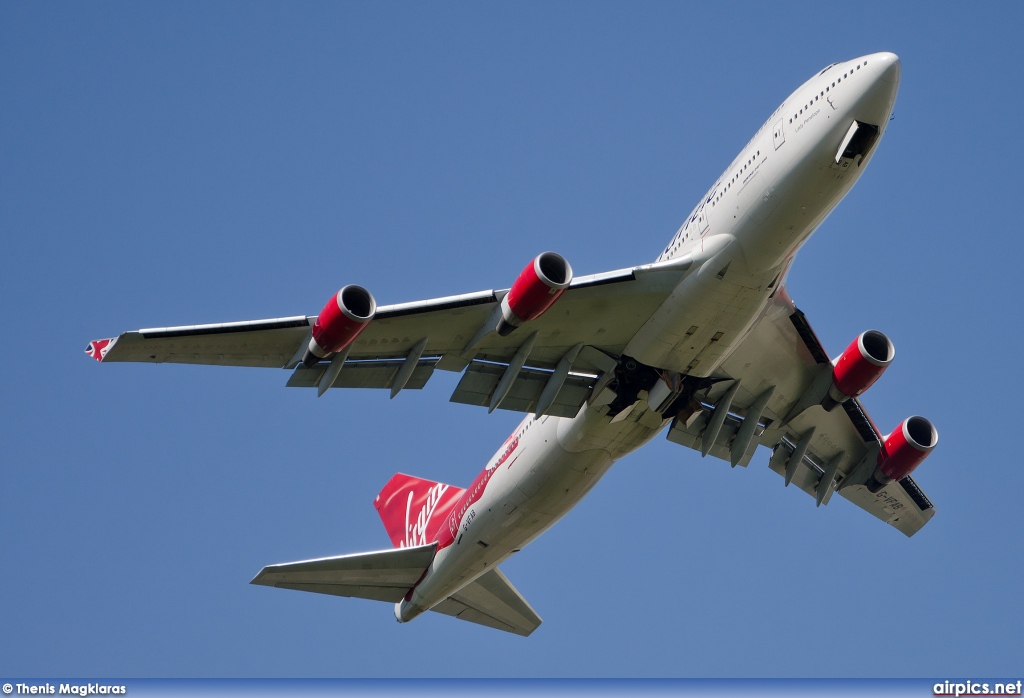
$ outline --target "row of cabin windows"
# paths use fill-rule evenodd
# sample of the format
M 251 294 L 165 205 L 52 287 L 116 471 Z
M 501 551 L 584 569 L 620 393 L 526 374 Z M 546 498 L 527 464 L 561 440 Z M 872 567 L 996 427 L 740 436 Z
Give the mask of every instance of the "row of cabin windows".
M 728 184 L 720 191 L 712 202 L 713 208 L 717 203 L 746 170 L 750 168 L 760 154 L 759 149 L 737 172 L 730 180 Z
M 470 500 L 478 494 L 481 488 L 490 478 L 485 478 L 480 481 L 470 494 Z M 470 503 L 468 500 L 460 510 L 458 518 L 461 518 L 468 508 Z M 527 423 L 526 427 L 522 431 L 520 434 L 521 437 L 535 421 L 532 421 Z
M 760 155 L 759 149 L 737 172 L 725 187 L 720 191 L 712 202 L 713 208 L 717 203 L 738 179 L 744 172 L 752 166 Z M 688 238 L 688 235 L 683 235 L 683 231 L 680 231 L 664 252 L 663 255 L 667 255 L 674 252 L 682 242 Z
M 790 124 L 802 114 L 807 109 L 822 98 L 844 78 L 848 78 L 854 72 L 859 70 L 867 65 L 866 59 L 864 62 L 855 66 L 856 67 L 843 74 L 842 78 L 838 78 L 812 99 L 792 117 L 788 119 Z M 744 165 L 722 190 L 718 194 L 712 202 L 713 207 L 719 202 L 724 195 L 738 179 L 740 175 L 750 167 L 756 157 L 760 156 L 760 151 L 757 151 L 753 157 L 747 161 Z M 679 237 L 666 249 L 665 254 L 672 252 L 687 236 Z M 821 75 L 833 66 L 829 66 L 818 75 Z
M 794 120 L 813 104 L 823 98 L 830 89 L 836 87 L 837 83 L 841 83 L 842 79 L 852 75 L 855 70 L 860 70 L 862 67 L 868 65 L 866 60 L 861 64 L 856 65 L 854 69 L 852 69 L 843 75 L 842 78 L 837 78 L 837 81 L 832 82 L 831 86 L 826 86 L 825 90 L 821 91 L 818 95 L 814 96 L 808 103 L 789 119 L 789 123 L 792 124 Z
M 482 479 L 473 490 L 474 495 L 490 480 L 490 475 Z M 522 437 L 537 420 L 532 420 L 525 425 L 525 426 L 517 436 L 516 438 Z M 491 471 L 492 476 L 496 469 L 496 468 Z

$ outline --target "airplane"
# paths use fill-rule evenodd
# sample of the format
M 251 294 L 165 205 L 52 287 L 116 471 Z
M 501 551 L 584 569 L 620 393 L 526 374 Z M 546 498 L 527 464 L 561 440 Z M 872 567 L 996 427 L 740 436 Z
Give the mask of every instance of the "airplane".
M 894 361 L 894 343 L 880 331 L 867 329 L 832 360 L 786 289 L 786 276 L 799 249 L 862 175 L 889 123 L 900 80 L 901 62 L 893 53 L 875 53 L 825 67 L 786 98 L 706 193 L 655 262 L 576 278 L 563 256 L 546 251 L 529 262 L 508 290 L 491 290 L 380 307 L 366 288 L 348 284 L 329 299 L 320 314 L 221 324 L 145 329 L 90 343 L 86 353 L 101 362 L 138 361 L 286 368 L 289 388 L 382 388 L 392 394 L 423 388 L 436 370 L 462 373 L 451 402 L 527 413 L 525 418 L 466 489 L 396 473 L 373 502 L 394 547 L 386 550 L 264 566 L 252 584 L 391 602 L 399 623 L 432 611 L 527 637 L 542 620 L 498 567 L 572 509 L 618 460 L 665 431 L 669 441 L 745 468 L 759 445 L 770 449 L 769 468 L 825 506 L 836 493 L 910 537 L 934 517 L 935 507 L 910 475 L 937 445 L 938 431 L 927 418 L 912 415 L 883 436 L 858 399 Z

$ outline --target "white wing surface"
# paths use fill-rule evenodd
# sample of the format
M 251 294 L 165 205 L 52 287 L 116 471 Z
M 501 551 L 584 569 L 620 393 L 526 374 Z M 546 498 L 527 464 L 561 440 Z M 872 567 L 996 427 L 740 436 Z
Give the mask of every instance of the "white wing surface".
M 451 401 L 518 411 L 538 411 L 557 416 L 575 416 L 600 373 L 614 368 L 614 358 L 694 264 L 690 257 L 574 279 L 555 307 L 514 334 L 504 337 L 494 331 L 506 291 L 487 291 L 381 307 L 338 364 L 327 360 L 309 367 L 300 364 L 316 316 L 299 316 L 244 322 L 145 329 L 124 333 L 116 338 L 91 342 L 86 352 L 102 362 L 183 363 L 292 369 L 288 387 L 350 388 L 409 389 L 423 388 L 436 368 L 466 373 Z M 561 362 L 566 369 L 552 381 Z
M 814 497 L 818 505 L 827 504 L 835 492 L 911 537 L 935 514 L 932 503 L 909 475 L 873 492 L 863 485 L 874 469 L 883 438 L 858 399 L 851 399 L 829 412 L 815 404 L 792 416 L 806 394 L 813 392 L 823 373 L 831 374 L 831 361 L 801 311 L 797 310 L 783 287 L 772 299 L 762 317 L 734 353 L 722 364 L 719 378 L 723 379 L 702 398 L 705 409 L 688 424 L 678 418 L 669 430 L 668 439 L 738 465 L 747 465 L 758 444 L 774 449 L 769 467 L 784 477 L 786 485 L 792 484 Z M 717 406 L 731 389 L 733 393 L 723 424 L 712 442 L 705 437 Z M 744 433 L 743 424 L 752 413 L 757 421 L 752 434 Z
M 491 332 L 473 350 L 471 359 L 508 363 L 520 346 L 526 331 L 539 335 L 530 357 L 530 365 L 553 368 L 568 349 L 580 342 L 616 355 L 656 309 L 691 265 L 691 260 L 676 260 L 576 278 L 551 311 L 531 322 L 528 328 L 505 338 Z M 118 338 L 90 343 L 87 353 L 104 362 L 182 363 L 266 367 L 293 367 L 308 338 L 315 316 L 299 316 L 255 321 L 145 329 L 121 334 Z M 443 359 L 458 371 L 468 363 L 462 355 L 508 291 L 481 292 L 379 307 L 375 316 L 351 347 L 348 360 L 405 360 L 418 342 L 426 340 L 421 356 Z

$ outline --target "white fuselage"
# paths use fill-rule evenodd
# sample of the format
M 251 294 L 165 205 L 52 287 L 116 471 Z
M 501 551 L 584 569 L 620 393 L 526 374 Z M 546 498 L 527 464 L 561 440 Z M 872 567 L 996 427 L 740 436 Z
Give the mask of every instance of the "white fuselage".
M 624 353 L 648 365 L 698 377 L 710 376 L 753 326 L 803 243 L 856 182 L 878 143 L 876 138 L 863 155 L 836 163 L 854 121 L 876 127 L 880 139 L 891 115 L 900 77 L 899 59 L 891 53 L 878 53 L 831 66 L 803 84 L 776 110 L 704 196 L 660 256 L 659 262 L 714 248 L 719 250 L 694 273 L 688 274 L 628 344 Z M 527 416 L 479 477 L 480 494 L 459 519 L 455 541 L 439 550 L 427 572 L 409 597 L 395 606 L 397 619 L 407 622 L 448 597 L 530 542 L 572 508 L 617 460 L 652 439 L 668 423 L 641 398 L 625 417 L 612 419 L 603 408 L 585 404 L 575 418 Z

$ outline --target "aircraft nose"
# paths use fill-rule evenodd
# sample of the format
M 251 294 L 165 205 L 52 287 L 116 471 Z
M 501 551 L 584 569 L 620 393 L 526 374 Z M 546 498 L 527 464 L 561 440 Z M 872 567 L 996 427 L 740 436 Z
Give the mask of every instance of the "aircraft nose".
M 859 121 L 883 127 L 890 117 L 899 87 L 901 65 L 899 57 L 895 53 L 883 52 L 869 55 L 856 59 L 856 63 L 864 66 L 868 73 L 867 80 L 860 82 L 862 91 L 856 117 Z
M 874 55 L 869 63 L 874 64 L 879 80 L 893 84 L 898 84 L 900 79 L 901 71 L 901 63 L 899 57 L 893 53 L 885 52 Z

